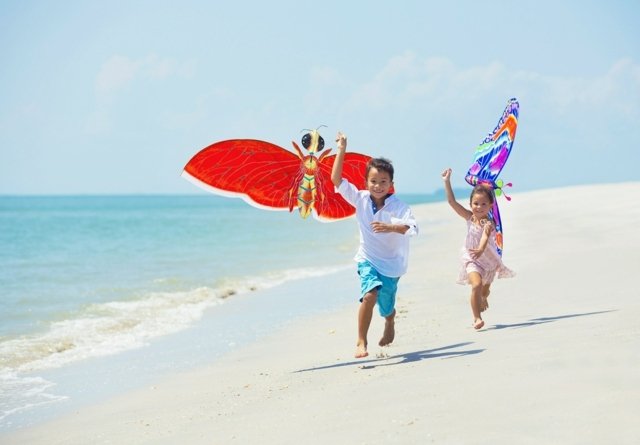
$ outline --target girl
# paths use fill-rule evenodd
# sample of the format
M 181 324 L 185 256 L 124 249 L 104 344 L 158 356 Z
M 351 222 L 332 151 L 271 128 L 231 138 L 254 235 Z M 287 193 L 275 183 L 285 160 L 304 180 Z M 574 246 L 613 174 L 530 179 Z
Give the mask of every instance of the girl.
M 488 298 L 491 284 L 497 274 L 498 278 L 514 277 L 515 273 L 506 267 L 496 249 L 495 234 L 495 226 L 489 215 L 495 199 L 493 191 L 489 186 L 479 184 L 473 188 L 470 197 L 470 211 L 456 201 L 450 182 L 452 170 L 448 167 L 442 174 L 448 202 L 455 212 L 467 221 L 467 232 L 465 245 L 462 251 L 461 268 L 457 283 L 462 284 L 471 284 L 471 290 L 470 303 L 474 319 L 473 327 L 477 330 L 485 326 L 480 314 L 488 308 Z

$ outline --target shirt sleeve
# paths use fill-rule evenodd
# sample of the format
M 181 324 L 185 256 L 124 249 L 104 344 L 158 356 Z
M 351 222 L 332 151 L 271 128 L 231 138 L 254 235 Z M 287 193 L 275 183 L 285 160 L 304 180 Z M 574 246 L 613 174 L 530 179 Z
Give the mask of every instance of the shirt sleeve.
M 391 217 L 391 224 L 396 224 L 408 226 L 410 228 L 403 234 L 406 236 L 413 236 L 418 235 L 419 231 L 417 223 L 412 213 L 411 208 L 407 206 L 399 217 Z
M 358 199 L 358 189 L 354 185 L 350 183 L 345 179 L 343 178 L 339 186 L 335 187 L 335 191 L 339 193 L 348 203 L 355 207 Z

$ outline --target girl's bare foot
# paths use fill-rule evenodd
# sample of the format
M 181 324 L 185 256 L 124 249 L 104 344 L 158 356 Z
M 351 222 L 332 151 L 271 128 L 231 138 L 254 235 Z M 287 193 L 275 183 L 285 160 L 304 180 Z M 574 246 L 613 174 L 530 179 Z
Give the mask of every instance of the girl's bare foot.
M 365 342 L 361 342 L 359 341 L 357 345 L 355 356 L 355 358 L 363 358 L 368 356 L 367 348 L 367 344 Z
M 482 298 L 481 308 L 481 312 L 485 311 L 489 308 L 488 297 L 490 293 L 490 290 L 488 286 L 484 288 Z
M 385 326 L 384 330 L 383 335 L 379 342 L 379 346 L 386 346 L 392 343 L 395 337 L 395 327 L 393 319 L 386 319 Z
M 484 322 L 481 318 L 475 320 L 473 325 L 474 329 L 478 330 L 482 328 L 484 326 Z

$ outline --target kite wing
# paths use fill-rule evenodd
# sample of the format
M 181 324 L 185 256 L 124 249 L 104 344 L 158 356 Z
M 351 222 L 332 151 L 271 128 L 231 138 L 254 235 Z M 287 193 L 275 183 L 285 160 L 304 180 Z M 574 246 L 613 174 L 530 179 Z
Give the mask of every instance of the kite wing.
M 511 186 L 511 183 L 505 185 L 498 177 L 504 166 L 511 152 L 516 133 L 519 113 L 519 102 L 513 97 L 508 103 L 498 123 L 494 129 L 475 150 L 474 161 L 469 169 L 465 178 L 468 183 L 474 186 L 480 183 L 488 185 L 494 190 L 496 196 L 503 194 L 503 187 Z M 496 241 L 498 253 L 502 255 L 503 243 L 502 225 L 497 200 L 495 198 L 491 214 L 496 226 Z M 511 199 L 505 194 L 507 201 Z
M 239 197 L 255 207 L 272 210 L 291 210 L 296 197 L 291 194 L 302 177 L 301 160 L 297 155 L 274 144 L 258 140 L 246 139 L 235 139 L 215 143 L 201 150 L 185 166 L 182 176 L 210 192 L 229 197 Z
M 348 203 L 338 193 L 334 191 L 334 186 L 331 180 L 331 172 L 336 156 L 331 154 L 320 161 L 318 171 L 316 175 L 316 182 L 321 198 L 318 202 L 315 215 L 316 219 L 326 222 L 333 221 L 350 217 L 355 213 L 355 208 Z M 367 163 L 371 159 L 369 156 L 353 152 L 347 152 L 344 159 L 342 177 L 361 190 L 366 188 L 365 172 Z

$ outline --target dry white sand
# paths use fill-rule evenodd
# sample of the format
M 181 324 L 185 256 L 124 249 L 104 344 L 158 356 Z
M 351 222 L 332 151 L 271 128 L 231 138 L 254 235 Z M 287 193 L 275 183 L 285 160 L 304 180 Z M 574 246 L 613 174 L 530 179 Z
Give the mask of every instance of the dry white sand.
M 413 207 L 423 232 L 413 241 L 410 270 L 400 283 L 396 340 L 389 348 L 370 347 L 370 358 L 352 359 L 355 345 L 357 304 L 343 312 L 298 321 L 263 340 L 230 354 L 212 366 L 181 374 L 53 421 L 0 437 L 2 444 L 291 444 L 301 442 L 307 444 L 640 444 L 640 294 L 638 287 L 640 244 L 640 182 L 555 189 L 516 194 L 512 202 L 500 201 L 505 230 L 505 263 L 519 274 L 514 278 L 494 282 L 484 331 L 472 330 L 468 287 L 454 284 L 466 224 L 444 203 Z M 369 340 L 374 346 L 382 332 L 383 321 L 375 312 Z

